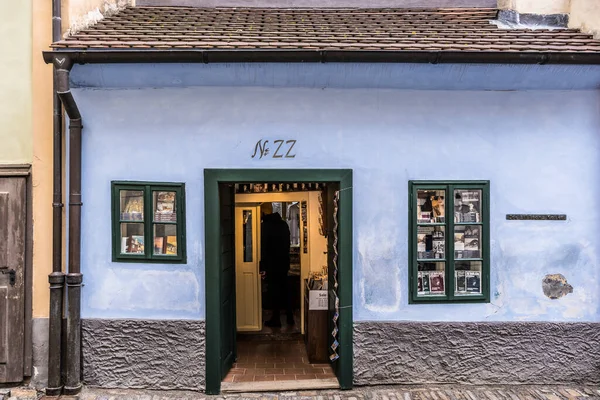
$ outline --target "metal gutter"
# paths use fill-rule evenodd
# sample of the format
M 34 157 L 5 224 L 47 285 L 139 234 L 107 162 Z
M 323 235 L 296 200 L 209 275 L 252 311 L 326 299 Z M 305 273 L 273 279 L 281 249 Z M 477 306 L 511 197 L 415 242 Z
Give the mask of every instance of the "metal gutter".
M 451 63 L 460 64 L 464 63 L 505 64 L 569 64 L 600 65 L 600 53 L 534 52 L 500 52 L 422 51 L 414 52 L 374 51 L 362 50 L 358 51 L 328 50 L 199 50 L 192 51 L 188 50 L 87 50 L 60 49 L 43 52 L 45 63 L 51 63 L 56 56 L 67 56 L 76 64 L 109 63 L 203 63 L 300 62 L 323 63 L 329 62 L 340 63 Z
M 67 311 L 65 375 L 65 379 L 63 392 L 67 395 L 76 395 L 81 389 L 81 315 L 80 311 L 82 276 L 80 266 L 81 220 L 81 148 L 82 118 L 70 88 L 69 77 L 73 63 L 69 57 L 62 56 L 53 58 L 55 72 L 56 94 L 69 118 L 69 207 L 68 272 L 66 276 L 67 294 Z
M 53 83 L 53 198 L 52 207 L 53 211 L 52 232 L 52 272 L 48 277 L 50 288 L 49 317 L 48 375 L 48 381 L 45 395 L 52 396 L 59 396 L 62 391 L 61 366 L 63 305 L 65 276 L 62 270 L 62 214 L 64 206 L 62 200 L 62 146 L 63 114 L 61 102 L 57 94 L 57 86 L 56 69 L 54 68 Z M 61 0 L 52 0 L 52 38 L 54 42 L 59 41 L 62 33 Z

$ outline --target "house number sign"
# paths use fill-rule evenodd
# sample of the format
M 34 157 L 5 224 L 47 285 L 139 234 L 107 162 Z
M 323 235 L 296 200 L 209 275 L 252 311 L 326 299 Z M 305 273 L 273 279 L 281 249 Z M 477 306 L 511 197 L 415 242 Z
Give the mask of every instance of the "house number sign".
M 272 145 L 269 140 L 260 139 L 255 145 L 254 152 L 251 157 L 259 159 L 268 158 L 280 159 L 287 158 L 295 158 L 296 154 L 294 148 L 297 140 L 285 140 L 283 139 L 273 140 Z

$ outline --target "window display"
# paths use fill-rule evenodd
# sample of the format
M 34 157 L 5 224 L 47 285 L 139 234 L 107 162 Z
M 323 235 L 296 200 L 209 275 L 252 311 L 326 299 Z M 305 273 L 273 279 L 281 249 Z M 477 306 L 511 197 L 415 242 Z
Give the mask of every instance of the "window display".
M 113 261 L 125 261 L 142 260 L 167 262 L 171 261 L 183 262 L 185 258 L 184 250 L 182 246 L 184 231 L 182 216 L 183 200 L 183 184 L 157 184 L 147 183 L 113 182 Z M 151 214 L 152 218 L 144 217 Z
M 488 203 L 488 182 L 410 182 L 411 204 L 411 253 L 411 301 L 487 301 L 489 288 L 487 241 Z M 448 210 L 453 217 L 447 219 Z
M 445 190 L 434 190 L 428 191 L 424 190 L 417 192 L 417 219 L 419 224 L 441 223 L 445 223 L 445 205 L 444 201 L 445 195 Z
M 483 269 L 481 261 L 457 261 L 455 264 L 455 295 L 476 294 L 482 294 L 481 282 Z
M 418 259 L 445 259 L 445 228 L 438 226 L 434 227 L 428 226 L 419 226 L 417 237 Z
M 455 259 L 477 259 L 481 258 L 481 251 L 480 247 L 481 239 L 481 227 L 476 225 L 464 225 L 460 226 L 455 226 L 454 243 Z
M 445 292 L 445 263 L 439 262 L 421 262 L 418 264 L 417 287 L 417 292 L 421 295 L 443 295 Z

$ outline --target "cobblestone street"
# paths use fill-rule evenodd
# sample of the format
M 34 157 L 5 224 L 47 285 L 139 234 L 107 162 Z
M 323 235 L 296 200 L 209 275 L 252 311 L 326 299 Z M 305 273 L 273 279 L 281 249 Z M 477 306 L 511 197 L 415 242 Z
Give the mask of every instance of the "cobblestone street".
M 204 399 L 217 400 L 232 399 L 273 400 L 277 399 L 290 400 L 547 400 L 586 399 L 600 399 L 600 387 L 595 386 L 476 386 L 435 385 L 431 386 L 387 386 L 359 387 L 349 391 L 334 390 L 257 393 L 223 394 L 219 396 L 206 396 L 205 394 L 191 391 L 158 391 L 85 388 L 78 398 L 80 400 L 151 400 Z M 57 398 L 42 396 L 33 390 L 18 389 L 9 390 L 5 389 L 0 392 L 0 400 L 36 400 L 41 397 L 48 400 Z M 73 396 L 64 396 L 60 399 L 71 400 L 78 399 Z
M 438 400 L 539 400 L 586 399 L 600 399 L 600 387 L 593 386 L 583 387 L 570 386 L 566 387 L 558 386 L 554 387 L 546 386 L 492 386 L 488 387 L 472 386 L 437 385 L 428 387 L 418 386 L 389 386 L 359 387 L 349 391 L 332 390 L 316 391 L 303 391 L 272 393 L 258 393 L 224 394 L 220 396 L 206 396 L 200 393 L 188 392 L 154 392 L 146 391 L 86 389 L 79 398 L 83 400 L 114 400 L 118 399 L 137 400 L 207 399 L 251 399 L 270 400 L 274 399 L 295 400 Z

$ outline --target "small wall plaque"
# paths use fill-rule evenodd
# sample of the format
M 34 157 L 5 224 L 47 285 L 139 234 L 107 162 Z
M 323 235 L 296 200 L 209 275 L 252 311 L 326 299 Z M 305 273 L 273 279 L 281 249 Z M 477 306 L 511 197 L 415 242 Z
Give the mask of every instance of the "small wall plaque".
M 541 220 L 556 221 L 565 221 L 568 217 L 564 214 L 507 214 L 506 217 L 507 220 L 532 220 L 530 221 L 536 220 L 543 221 Z

